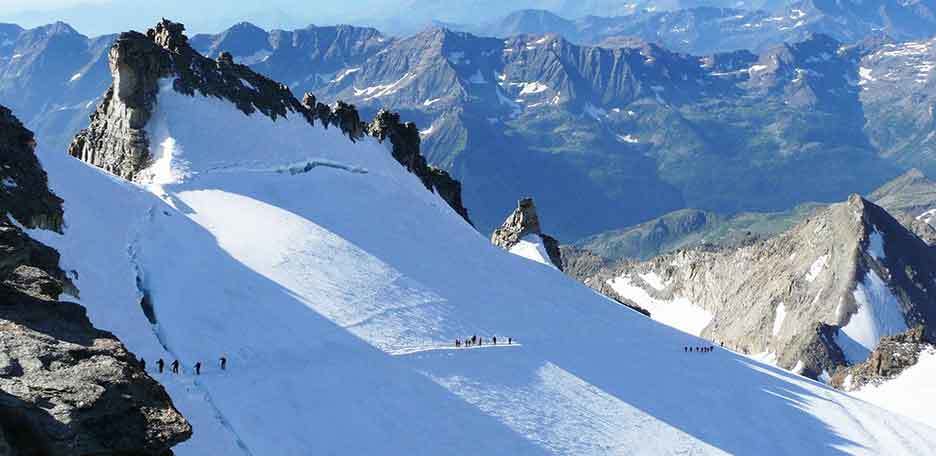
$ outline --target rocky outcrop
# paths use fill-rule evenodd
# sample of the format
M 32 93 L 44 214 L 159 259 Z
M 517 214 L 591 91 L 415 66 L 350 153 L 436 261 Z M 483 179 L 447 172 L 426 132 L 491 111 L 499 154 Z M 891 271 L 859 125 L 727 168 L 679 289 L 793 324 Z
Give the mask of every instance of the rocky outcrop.
M 868 334 L 892 335 L 893 331 L 922 325 L 931 331 L 936 323 L 936 294 L 931 291 L 936 275 L 936 257 L 930 248 L 883 209 L 854 194 L 847 202 L 833 205 L 782 234 L 766 240 L 756 240 L 736 248 L 696 248 L 681 250 L 643 262 L 624 262 L 585 279 L 592 283 L 607 283 L 628 301 L 646 307 L 653 315 L 655 306 L 663 306 L 676 301 L 688 302 L 711 317 L 698 335 L 745 353 L 762 354 L 775 359 L 780 366 L 814 378 L 828 378 L 840 367 L 863 362 L 877 345 L 879 340 L 868 340 Z M 871 325 L 871 332 L 856 330 L 861 325 Z
M 865 362 L 845 368 L 839 369 L 832 378 L 830 383 L 835 387 L 849 391 L 857 390 L 868 384 L 877 384 L 895 377 L 909 367 L 915 365 L 919 359 L 921 351 L 935 349 L 933 339 L 924 326 L 918 326 L 903 333 L 892 336 L 883 337 L 878 346 Z
M 501 227 L 494 231 L 491 238 L 492 243 L 508 251 L 529 236 L 538 237 L 542 242 L 551 263 L 562 271 L 563 265 L 562 257 L 558 241 L 551 237 L 542 233 L 540 223 L 534 202 L 532 198 L 524 198 L 518 201 L 518 206 L 514 211 L 505 221 Z
M 46 173 L 42 169 L 35 155 L 36 140 L 32 132 L 26 129 L 7 107 L 0 106 L 0 159 L 4 163 L 0 170 L 0 207 L 5 208 L 8 214 L 25 226 L 32 228 L 42 228 L 60 232 L 62 228 L 63 213 L 61 205 L 62 200 L 48 189 Z
M 78 294 L 60 267 L 57 251 L 32 239 L 4 216 L 0 218 L 0 378 L 0 455 L 171 455 L 171 447 L 191 436 L 191 427 L 173 406 L 165 390 L 145 372 L 133 356 L 113 334 L 94 328 L 81 305 L 57 300 L 63 292 Z M 11 214 L 28 226 L 61 229 L 62 211 L 61 202 L 45 185 L 45 175 L 35 158 L 24 155 L 30 146 L 32 135 L 4 109 L 0 108 L 0 169 L 18 184 L 16 195 L 0 198 L 0 212 Z
M 421 140 L 418 129 L 413 122 L 401 123 L 399 114 L 390 112 L 382 109 L 377 114 L 375 118 L 368 126 L 368 133 L 381 141 L 389 139 L 391 143 L 393 157 L 408 170 L 418 176 L 427 188 L 434 191 L 440 196 L 460 215 L 471 224 L 467 209 L 463 205 L 461 194 L 461 183 L 453 178 L 444 170 L 430 166 L 420 151 Z
M 120 35 L 111 49 L 109 56 L 114 83 L 91 118 L 91 125 L 77 135 L 68 150 L 71 155 L 123 178 L 133 180 L 151 163 L 152 156 L 145 128 L 154 109 L 160 84 L 171 84 L 174 91 L 191 96 L 200 95 L 228 100 L 247 115 L 258 112 L 274 120 L 292 113 L 301 115 L 313 126 L 318 119 L 324 128 L 335 126 L 348 136 L 350 141 L 357 141 L 369 134 L 382 140 L 389 137 L 393 146 L 393 156 L 404 166 L 419 177 L 429 190 L 435 190 L 464 219 L 470 221 L 461 200 L 461 186 L 445 172 L 428 166 L 420 151 L 418 131 L 412 124 L 401 124 L 398 114 L 383 112 L 370 124 L 362 122 L 354 105 L 338 101 L 333 107 L 317 102 L 314 95 L 306 94 L 301 102 L 295 98 L 288 87 L 253 71 L 247 66 L 236 63 L 229 52 L 221 52 L 216 60 L 204 57 L 190 46 L 182 25 L 164 19 L 146 34 L 127 32 Z

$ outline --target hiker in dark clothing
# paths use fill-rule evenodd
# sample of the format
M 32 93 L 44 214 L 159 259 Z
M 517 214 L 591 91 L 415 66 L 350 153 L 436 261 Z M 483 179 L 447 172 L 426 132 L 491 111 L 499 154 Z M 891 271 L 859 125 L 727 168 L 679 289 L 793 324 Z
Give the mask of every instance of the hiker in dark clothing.
M 176 360 L 171 363 L 171 369 L 173 374 L 178 374 L 179 372 L 179 362 L 180 361 Z
M 226 357 L 222 356 L 220 359 L 220 366 L 221 370 L 225 370 L 226 368 L 227 361 Z
M 198 362 L 196 362 L 194 366 L 196 375 L 200 375 L 201 363 L 199 360 Z
M 497 345 L 497 340 L 496 336 L 494 336 L 492 337 L 493 345 Z
M 510 337 L 508 337 L 508 345 L 511 345 L 512 343 L 512 338 Z
M 164 366 L 164 362 L 162 358 L 160 358 L 157 362 L 158 373 L 163 373 Z
M 461 344 L 460 340 L 456 338 L 455 341 L 455 347 L 458 348 L 462 345 Z

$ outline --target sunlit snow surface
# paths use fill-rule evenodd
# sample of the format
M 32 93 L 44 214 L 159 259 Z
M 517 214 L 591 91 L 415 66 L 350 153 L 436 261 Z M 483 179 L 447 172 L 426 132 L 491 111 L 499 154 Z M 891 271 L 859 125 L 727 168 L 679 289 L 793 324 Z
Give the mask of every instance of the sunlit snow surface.
M 535 234 L 529 234 L 523 238 L 516 244 L 509 249 L 511 253 L 548 266 L 553 266 L 543 241 L 539 235 Z
M 841 451 L 862 454 L 936 454 L 935 431 L 786 372 L 719 350 L 705 356 L 688 356 L 682 347 L 700 342 L 609 301 L 551 268 L 545 268 L 492 246 L 392 158 L 385 147 L 370 140 L 352 144 L 335 129 L 310 128 L 298 115 L 272 122 L 261 115 L 246 116 L 225 102 L 163 91 L 149 130 L 161 154 L 145 188 L 116 179 L 56 151 L 41 151 L 53 189 L 66 200 L 66 235 L 32 232 L 61 251 L 64 269 L 76 271 L 82 301 L 95 325 L 114 332 L 152 367 L 156 358 L 182 359 L 185 375 L 155 374 L 194 427 L 193 439 L 175 448 L 178 455 L 439 454 L 827 454 Z M 512 337 L 522 345 L 452 350 L 453 340 L 471 335 Z M 138 284 L 149 293 L 159 324 L 150 325 L 140 307 Z M 207 363 L 202 376 L 193 376 L 189 367 L 197 360 Z M 230 358 L 227 372 L 218 371 L 215 361 L 223 354 Z M 297 163 L 328 163 L 332 166 L 293 167 Z
M 918 362 L 901 373 L 896 378 L 878 385 L 867 385 L 860 390 L 851 393 L 859 398 L 916 419 L 931 426 L 936 427 L 936 416 L 933 412 L 933 405 L 936 398 L 936 351 L 930 350 L 921 353 Z

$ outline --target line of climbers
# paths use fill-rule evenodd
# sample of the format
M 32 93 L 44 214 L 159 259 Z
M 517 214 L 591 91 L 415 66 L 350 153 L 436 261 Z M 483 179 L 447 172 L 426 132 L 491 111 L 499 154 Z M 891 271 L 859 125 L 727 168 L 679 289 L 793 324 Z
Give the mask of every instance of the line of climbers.
M 173 374 L 179 374 L 181 366 L 179 360 L 174 360 L 170 365 L 170 369 Z M 165 366 L 164 360 L 161 357 L 156 363 L 158 373 L 163 373 Z M 219 366 L 221 370 L 226 370 L 227 364 L 227 358 L 223 356 L 219 358 Z M 202 366 L 201 361 L 197 361 L 193 366 L 196 375 L 200 375 Z M 143 370 L 146 371 L 146 359 L 140 358 L 139 362 Z
M 475 346 L 482 346 L 484 343 L 484 338 L 474 335 L 470 338 L 466 338 L 463 340 L 455 338 L 455 347 L 457 348 Z M 513 339 L 509 336 L 507 339 L 507 345 L 513 345 Z M 493 345 L 497 345 L 497 337 L 493 336 L 491 339 Z
M 713 351 L 715 347 L 713 346 L 703 346 L 705 347 L 695 346 L 697 347 L 684 346 L 684 351 L 687 352 L 700 352 L 705 353 Z

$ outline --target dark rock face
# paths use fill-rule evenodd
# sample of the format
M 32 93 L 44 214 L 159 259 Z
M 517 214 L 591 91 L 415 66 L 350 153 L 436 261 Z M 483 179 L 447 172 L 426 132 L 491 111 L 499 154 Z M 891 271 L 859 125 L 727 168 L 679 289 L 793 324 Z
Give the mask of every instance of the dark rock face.
M 333 107 L 317 102 L 314 95 L 306 94 L 300 102 L 285 85 L 270 79 L 235 61 L 230 52 L 221 52 L 216 60 L 204 57 L 190 46 L 182 24 L 164 20 L 144 34 L 129 32 L 120 35 L 110 52 L 110 66 L 115 81 L 91 119 L 91 125 L 76 136 L 69 149 L 71 155 L 131 181 L 151 162 L 150 145 L 144 129 L 155 106 L 160 79 L 173 77 L 173 89 L 182 94 L 214 97 L 230 101 L 247 116 L 258 112 L 274 120 L 292 113 L 302 115 L 312 126 L 318 118 L 324 128 L 335 125 L 354 142 L 370 134 L 382 140 L 389 137 L 393 146 L 393 156 L 404 166 L 419 177 L 428 189 L 437 191 L 459 215 L 469 221 L 467 211 L 462 204 L 460 184 L 443 171 L 429 167 L 421 154 L 418 130 L 411 124 L 401 125 L 398 114 L 383 112 L 369 125 L 362 122 L 356 106 L 339 101 Z
M 532 198 L 524 198 L 519 200 L 517 209 L 505 220 L 504 224 L 493 233 L 491 239 L 492 243 L 508 251 L 526 236 L 533 235 L 540 237 L 545 247 L 550 260 L 561 271 L 563 267 L 563 262 L 558 240 L 542 233 L 538 216 L 534 202 Z
M 171 455 L 171 447 L 191 437 L 191 427 L 176 409 L 163 388 L 147 375 L 133 356 L 113 334 L 93 328 L 81 305 L 57 300 L 63 292 L 78 293 L 58 265 L 60 257 L 56 251 L 32 239 L 18 227 L 0 216 L 0 455 Z M 32 135 L 4 108 L 0 108 L 0 168 L 10 178 L 21 184 L 13 196 L 5 194 L 0 201 L 0 212 L 13 214 L 20 220 L 33 226 L 61 230 L 62 203 L 46 186 L 45 175 L 31 150 Z
M 33 133 L 25 128 L 9 109 L 0 105 L 0 158 L 4 165 L 0 169 L 0 207 L 6 208 L 17 221 L 30 228 L 42 228 L 61 232 L 63 216 L 60 199 L 48 189 L 46 173 L 42 169 L 34 153 L 36 142 Z
M 831 380 L 833 386 L 847 391 L 856 390 L 868 384 L 878 383 L 895 377 L 909 367 L 916 364 L 922 351 L 934 348 L 934 340 L 924 326 L 918 326 L 903 333 L 892 336 L 883 337 L 880 343 L 865 362 L 836 371 Z

